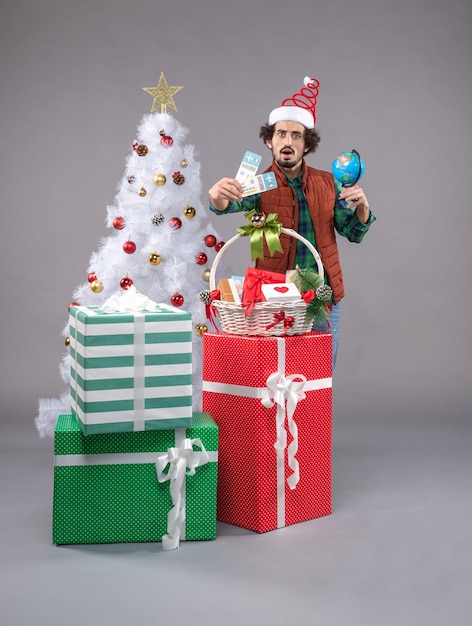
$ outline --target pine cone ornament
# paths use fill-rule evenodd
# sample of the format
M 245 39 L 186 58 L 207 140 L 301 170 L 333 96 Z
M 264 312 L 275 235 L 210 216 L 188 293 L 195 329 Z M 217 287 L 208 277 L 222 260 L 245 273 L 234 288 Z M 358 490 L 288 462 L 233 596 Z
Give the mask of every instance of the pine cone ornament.
M 182 175 L 180 171 L 176 171 L 172 176 L 174 184 L 181 185 L 185 182 L 185 178 L 183 174 Z
M 161 213 L 156 213 L 151 219 L 152 224 L 156 225 L 157 226 L 161 225 L 163 223 L 165 218 L 164 217 Z
M 136 153 L 141 157 L 146 156 L 148 152 L 148 147 L 144 144 L 139 144 L 136 148 Z
M 212 302 L 210 292 L 209 290 L 204 290 L 200 292 L 199 292 L 198 296 L 200 300 L 203 304 L 208 305 Z
M 262 228 L 266 222 L 266 218 L 265 214 L 261 212 L 256 212 L 251 218 L 251 224 L 256 228 Z
M 332 298 L 333 293 L 331 287 L 327 285 L 320 285 L 316 290 L 316 295 L 319 300 L 324 301 L 330 301 Z

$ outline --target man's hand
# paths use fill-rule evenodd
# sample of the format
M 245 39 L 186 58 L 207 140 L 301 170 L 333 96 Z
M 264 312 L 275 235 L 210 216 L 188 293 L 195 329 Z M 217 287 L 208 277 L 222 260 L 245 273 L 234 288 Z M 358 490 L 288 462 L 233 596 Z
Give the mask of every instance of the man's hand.
M 212 205 L 219 211 L 224 211 L 230 202 L 240 202 L 242 198 L 243 187 L 235 178 L 222 178 L 209 189 L 209 198 Z
M 362 188 L 358 184 L 351 187 L 344 187 L 340 194 L 339 198 L 348 202 L 348 208 L 355 209 L 358 219 L 364 224 L 368 221 L 370 213 L 369 204 Z

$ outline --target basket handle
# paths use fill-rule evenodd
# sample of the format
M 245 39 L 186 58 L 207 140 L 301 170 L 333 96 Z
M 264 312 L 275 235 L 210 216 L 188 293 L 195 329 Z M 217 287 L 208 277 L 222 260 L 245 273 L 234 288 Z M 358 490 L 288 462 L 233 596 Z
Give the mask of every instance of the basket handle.
M 209 284 L 210 291 L 214 291 L 216 284 L 216 271 L 223 255 L 231 245 L 244 236 L 238 233 L 237 233 L 220 248 L 214 260 L 210 271 Z M 311 243 L 305 238 L 294 230 L 282 227 L 280 232 L 293 237 L 299 240 L 306 245 L 312 254 L 316 261 L 320 278 L 324 281 L 324 270 L 320 255 Z

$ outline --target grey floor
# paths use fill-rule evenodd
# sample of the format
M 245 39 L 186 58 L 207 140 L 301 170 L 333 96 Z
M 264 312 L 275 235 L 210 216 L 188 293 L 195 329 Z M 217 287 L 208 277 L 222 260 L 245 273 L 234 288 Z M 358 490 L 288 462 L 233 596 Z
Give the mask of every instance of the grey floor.
M 2 420 L 1 451 L 1 572 L 0 589 L 1 623 L 10 626 L 103 626 L 177 624 L 231 626 L 235 625 L 392 626 L 466 626 L 472 623 L 472 578 L 471 431 L 460 427 L 409 425 L 405 419 L 388 427 L 338 417 L 334 430 L 334 513 L 328 517 L 260 535 L 220 523 L 215 542 L 184 542 L 178 551 L 163 552 L 159 544 L 138 544 L 55 547 L 51 542 L 52 441 L 39 439 L 29 418 Z

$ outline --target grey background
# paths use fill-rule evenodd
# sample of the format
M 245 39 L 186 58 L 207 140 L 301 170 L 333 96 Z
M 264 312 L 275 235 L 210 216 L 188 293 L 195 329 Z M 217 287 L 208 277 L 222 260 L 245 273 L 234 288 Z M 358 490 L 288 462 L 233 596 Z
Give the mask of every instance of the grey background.
M 8 624 L 121 623 L 151 624 L 178 613 L 200 624 L 267 624 L 292 623 L 348 626 L 471 623 L 466 581 L 470 573 L 470 435 L 471 379 L 470 286 L 472 214 L 468 197 L 471 83 L 470 77 L 472 5 L 465 0 L 329 0 L 257 1 L 177 0 L 173 2 L 108 0 L 18 0 L 3 5 L 0 29 L 0 133 L 2 149 L 1 339 L 1 379 L 2 547 L 0 593 Z M 220 524 L 217 542 L 184 545 L 177 553 L 163 555 L 157 546 L 101 546 L 56 548 L 50 544 L 51 441 L 38 439 L 33 422 L 39 397 L 54 397 L 63 389 L 57 366 L 64 352 L 62 332 L 73 287 L 83 282 L 90 255 L 105 235 L 106 204 L 111 204 L 138 121 L 150 110 L 151 98 L 141 87 L 156 84 L 162 69 L 170 85 L 185 86 L 175 99 L 179 121 L 191 130 L 187 141 L 195 145 L 202 168 L 203 195 L 217 178 L 234 174 L 245 149 L 260 151 L 267 166 L 270 157 L 257 135 L 270 110 L 297 90 L 306 73 L 321 80 L 317 123 L 322 135 L 321 147 L 308 163 L 327 170 L 338 152 L 357 148 L 367 163 L 362 183 L 378 220 L 361 246 L 340 242 L 346 286 L 339 355 L 334 384 L 334 514 L 328 518 L 260 536 Z M 233 235 L 241 217 L 214 217 L 216 228 L 226 239 Z

